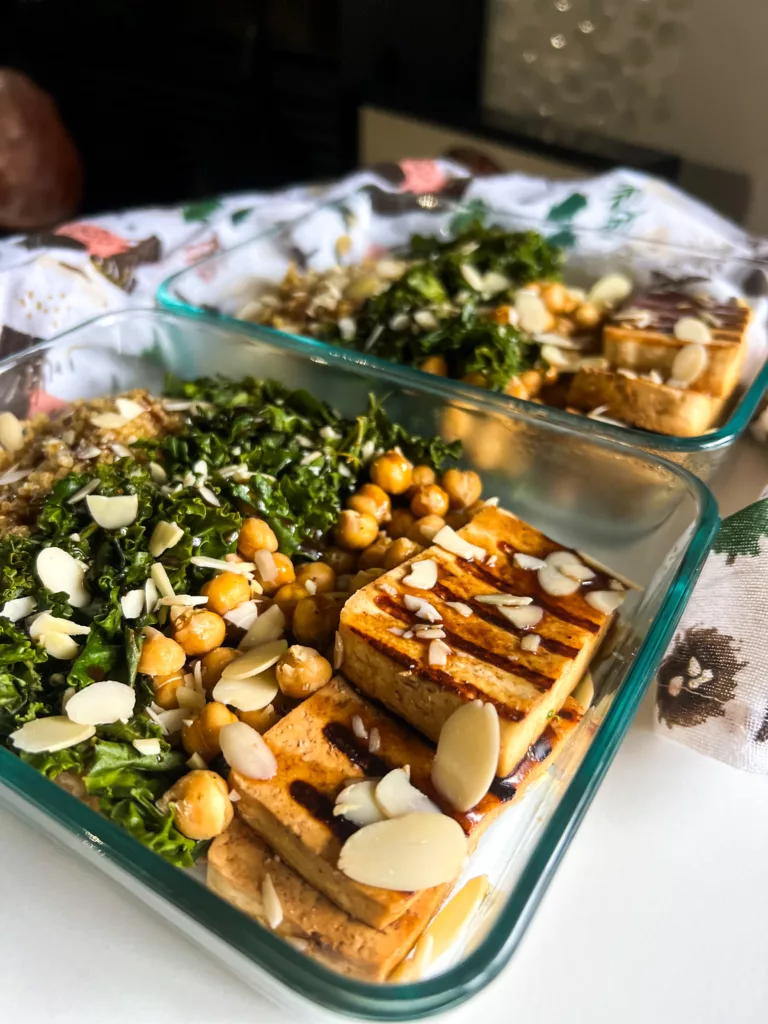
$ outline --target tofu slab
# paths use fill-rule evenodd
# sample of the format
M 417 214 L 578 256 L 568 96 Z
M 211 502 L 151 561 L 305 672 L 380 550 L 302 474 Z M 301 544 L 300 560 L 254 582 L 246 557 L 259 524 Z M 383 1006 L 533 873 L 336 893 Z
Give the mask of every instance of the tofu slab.
M 235 818 L 229 828 L 215 839 L 208 852 L 208 887 L 263 925 L 269 928 L 262 896 L 262 884 L 266 875 L 270 876 L 281 906 L 283 919 L 276 931 L 281 937 L 293 940 L 297 947 L 325 965 L 357 979 L 381 983 L 406 955 L 440 905 L 448 887 L 437 887 L 422 894 L 402 917 L 383 930 L 378 930 L 355 920 L 310 885 L 269 849 L 265 842 L 241 820 Z
M 712 338 L 706 345 L 708 360 L 706 368 L 690 386 L 689 390 L 723 398 L 729 396 L 737 385 L 746 350 L 746 334 L 751 314 L 749 307 L 734 303 L 705 305 L 685 293 L 670 291 L 654 291 L 633 297 L 628 305 L 632 308 L 618 311 L 603 330 L 603 352 L 613 365 L 643 373 L 656 369 L 666 378 L 672 376 L 672 365 L 678 352 L 689 343 L 676 338 L 674 332 L 675 322 L 684 317 L 692 317 L 706 321 Z
M 411 782 L 460 823 L 473 849 L 482 833 L 545 769 L 552 752 L 563 743 L 582 716 L 579 706 L 571 701 L 562 716 L 547 722 L 542 734 L 520 760 L 510 778 L 497 781 L 480 803 L 466 814 L 459 814 L 442 802 L 429 781 L 435 748 L 379 705 L 370 703 L 339 676 L 296 708 L 264 735 L 279 765 L 275 778 L 265 781 L 250 780 L 232 771 L 229 781 L 239 795 L 235 810 L 295 871 L 347 913 L 376 928 L 385 928 L 411 910 L 421 897 L 419 893 L 397 892 L 364 885 L 347 877 L 336 868 L 342 844 L 357 828 L 346 818 L 332 815 L 336 797 L 347 784 L 366 778 L 379 778 L 394 768 L 410 765 Z M 379 735 L 378 752 L 372 755 L 368 748 L 375 729 Z M 354 733 L 357 718 L 369 739 L 362 739 Z
M 619 419 L 632 426 L 676 437 L 693 437 L 702 435 L 720 419 L 726 400 L 687 389 L 676 388 L 641 378 L 628 377 L 614 371 L 591 369 L 581 369 L 574 375 L 568 395 L 568 404 L 587 413 L 601 406 L 608 406 L 603 415 Z
M 554 597 L 541 590 L 536 572 L 520 568 L 513 559 L 516 552 L 542 557 L 562 547 L 514 516 L 488 506 L 458 533 L 470 542 L 483 548 L 489 556 L 483 562 L 465 561 L 435 545 L 353 594 L 342 611 L 340 629 L 343 646 L 342 672 L 363 692 L 384 704 L 435 742 L 447 718 L 464 702 L 478 699 L 495 704 L 501 726 L 501 747 L 497 775 L 508 776 L 543 731 L 550 715 L 558 711 L 583 673 L 601 641 L 611 618 L 588 605 L 581 590 L 566 597 Z M 396 635 L 419 620 L 404 607 L 406 594 L 424 598 L 439 612 L 451 654 L 445 667 L 438 668 L 428 665 L 429 642 Z M 503 593 L 530 597 L 545 613 L 536 627 L 520 631 L 494 607 L 477 601 L 478 596 Z M 416 590 L 402 583 L 414 560 L 433 559 L 438 565 L 438 584 L 430 591 Z M 525 634 L 535 632 L 542 638 L 537 651 L 526 651 L 520 645 Z M 449 602 L 468 604 L 473 613 L 466 617 Z M 595 579 L 601 590 L 609 587 L 608 579 Z

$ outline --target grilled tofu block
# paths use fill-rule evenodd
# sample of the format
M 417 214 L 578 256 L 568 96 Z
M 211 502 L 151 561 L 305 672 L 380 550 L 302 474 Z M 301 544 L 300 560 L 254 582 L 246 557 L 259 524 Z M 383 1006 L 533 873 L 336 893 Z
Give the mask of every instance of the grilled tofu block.
M 603 350 L 612 365 L 625 368 L 642 374 L 656 369 L 665 379 L 672 376 L 672 366 L 676 356 L 689 342 L 680 340 L 674 336 L 675 323 L 683 317 L 693 317 L 706 323 L 711 336 L 706 346 L 708 360 L 705 369 L 688 387 L 692 391 L 723 398 L 729 396 L 737 386 L 746 350 L 746 335 L 751 315 L 750 308 L 735 303 L 706 305 L 683 292 L 657 291 L 634 296 L 629 307 L 616 313 L 603 331 Z
M 542 557 L 562 547 L 509 513 L 487 506 L 458 534 L 489 555 L 483 562 L 465 560 L 434 546 L 353 594 L 342 611 L 340 626 L 343 649 L 342 671 L 366 694 L 381 702 L 436 742 L 447 718 L 464 702 L 478 699 L 495 704 L 501 724 L 501 747 L 497 775 L 509 775 L 544 729 L 549 715 L 559 710 L 586 668 L 606 630 L 610 617 L 588 605 L 581 590 L 569 596 L 554 597 L 542 590 L 535 571 L 519 567 L 513 557 L 519 553 Z M 404 605 L 407 596 L 425 598 L 439 614 L 450 655 L 444 667 L 429 664 L 429 642 L 400 634 L 420 620 Z M 535 628 L 517 629 L 499 609 L 476 599 L 492 594 L 531 597 L 544 614 Z M 432 559 L 438 564 L 438 582 L 431 591 L 417 590 L 403 583 L 415 560 Z M 542 638 L 536 651 L 521 647 L 525 634 L 534 632 Z M 589 583 L 608 589 L 609 579 L 599 576 Z M 454 604 L 467 605 L 472 611 L 467 617 Z
M 215 839 L 209 850 L 207 882 L 210 888 L 238 908 L 268 927 L 262 892 L 263 879 L 269 874 L 284 916 L 276 932 L 284 938 L 298 940 L 297 945 L 310 956 L 346 975 L 370 982 L 382 982 L 406 955 L 441 903 L 448 887 L 437 887 L 422 893 L 403 916 L 381 931 L 355 920 L 315 889 L 270 850 L 264 841 L 244 822 L 236 818 L 229 828 Z
M 420 893 L 397 892 L 359 884 L 336 869 L 342 844 L 357 828 L 350 820 L 333 814 L 335 799 L 347 784 L 366 778 L 380 778 L 394 768 L 410 766 L 411 782 L 462 825 L 472 849 L 481 834 L 542 771 L 554 749 L 560 747 L 582 716 L 579 706 L 572 701 L 558 719 L 552 719 L 520 760 L 510 778 L 497 781 L 480 803 L 466 814 L 459 814 L 441 801 L 429 781 L 435 748 L 380 706 L 371 704 L 339 676 L 296 708 L 266 733 L 266 739 L 277 760 L 278 774 L 268 782 L 247 779 L 232 771 L 229 781 L 239 795 L 236 812 L 269 843 L 294 870 L 346 912 L 376 928 L 385 928 L 406 913 L 420 900 Z
M 607 406 L 603 415 L 619 419 L 631 426 L 677 437 L 693 437 L 701 435 L 717 423 L 722 413 L 726 400 L 686 389 L 672 387 L 639 377 L 629 377 L 619 372 L 591 369 L 580 369 L 574 376 L 568 395 L 568 405 L 585 412 Z

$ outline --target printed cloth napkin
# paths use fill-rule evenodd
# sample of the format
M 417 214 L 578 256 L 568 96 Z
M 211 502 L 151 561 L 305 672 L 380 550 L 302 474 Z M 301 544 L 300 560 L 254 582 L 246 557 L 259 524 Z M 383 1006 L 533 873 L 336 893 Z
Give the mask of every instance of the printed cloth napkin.
M 553 181 L 515 173 L 472 178 L 466 168 L 452 161 L 408 160 L 361 171 L 324 186 L 302 185 L 277 192 L 230 195 L 168 208 L 141 209 L 102 215 L 33 234 L 0 240 L 0 359 L 111 310 L 152 306 L 158 285 L 172 273 L 283 222 L 295 219 L 318 205 L 368 188 L 382 212 L 406 211 L 425 194 L 440 193 L 481 209 L 485 206 L 549 223 L 552 237 L 567 245 L 575 228 L 590 228 L 720 255 L 755 256 L 767 245 L 669 184 L 625 168 L 582 181 Z M 768 773 L 768 507 L 768 497 L 726 519 L 657 677 L 657 728 L 663 734 L 743 769 Z M 768 441 L 768 409 L 752 426 L 757 439 Z M 751 349 L 750 359 L 758 364 L 765 359 L 765 348 Z

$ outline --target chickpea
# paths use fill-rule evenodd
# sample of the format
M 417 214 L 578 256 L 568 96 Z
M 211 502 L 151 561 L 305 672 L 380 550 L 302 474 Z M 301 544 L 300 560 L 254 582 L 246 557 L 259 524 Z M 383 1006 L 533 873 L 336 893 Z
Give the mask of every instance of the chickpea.
M 427 546 L 431 544 L 434 537 L 445 524 L 445 519 L 437 515 L 428 515 L 424 517 L 416 520 L 408 534 L 408 539 L 418 544 Z
M 383 565 L 384 554 L 392 542 L 391 538 L 383 532 L 374 543 L 363 551 L 360 555 L 357 562 L 357 566 L 360 571 Z
M 386 554 L 383 566 L 385 570 L 390 570 L 395 568 L 409 558 L 424 550 L 423 546 L 410 540 L 405 537 L 401 537 L 392 543 Z
M 299 601 L 294 612 L 292 630 L 299 643 L 315 647 L 322 647 L 332 642 L 337 628 L 344 600 L 326 594 L 308 597 Z
M 179 617 L 174 624 L 174 638 L 188 656 L 204 655 L 218 647 L 223 643 L 226 633 L 226 625 L 222 617 L 214 612 L 205 610 L 201 610 Z
M 577 324 L 580 328 L 589 329 L 596 327 L 600 322 L 602 318 L 602 314 L 598 308 L 592 304 L 585 302 L 578 306 L 575 312 L 574 317 Z
M 347 508 L 370 515 L 380 524 L 388 521 L 391 517 L 391 501 L 389 495 L 380 487 L 372 483 L 366 483 L 353 495 L 347 501 Z
M 220 680 L 223 670 L 240 656 L 240 652 L 232 648 L 226 647 L 219 647 L 205 654 L 201 660 L 201 666 L 202 684 L 206 691 L 210 692 Z
M 165 801 L 174 804 L 174 823 L 181 833 L 188 838 L 199 841 L 212 839 L 226 829 L 232 821 L 234 811 L 227 784 L 223 778 L 215 772 L 208 770 L 194 770 L 183 776 L 165 795 Z
M 167 710 L 178 708 L 178 702 L 176 692 L 178 688 L 184 685 L 184 677 L 182 672 L 178 672 L 170 675 L 162 676 L 154 676 L 152 680 L 154 695 L 154 700 L 162 709 Z
M 446 359 L 440 355 L 433 355 L 424 360 L 420 365 L 419 369 L 425 372 L 444 377 L 448 377 L 449 368 Z
M 350 581 L 350 593 L 353 593 L 370 583 L 385 573 L 384 569 L 380 567 L 373 567 L 358 572 Z
M 416 465 L 413 470 L 411 486 L 406 495 L 410 500 L 419 487 L 428 486 L 436 483 L 436 476 L 435 472 L 430 466 L 424 465 Z
M 222 753 L 219 739 L 221 730 L 224 726 L 236 721 L 238 717 L 222 703 L 214 701 L 208 703 L 199 711 L 190 724 L 182 727 L 182 743 L 187 753 L 191 755 L 196 752 L 207 761 Z
M 138 672 L 152 676 L 169 676 L 181 671 L 186 661 L 185 651 L 176 641 L 161 634 L 157 634 L 144 641 L 138 667 Z
M 555 333 L 567 338 L 571 337 L 575 332 L 576 326 L 574 321 L 568 317 L 562 316 L 557 318 L 555 326 Z
M 247 712 L 239 711 L 237 713 L 239 719 L 260 733 L 266 732 L 279 721 L 281 716 L 278 710 L 273 703 L 264 708 L 259 710 Z
M 554 314 L 564 313 L 570 302 L 570 298 L 566 289 L 561 283 L 554 282 L 544 286 L 541 292 L 541 298 L 549 311 Z
M 392 519 L 386 528 L 390 537 L 394 539 L 405 537 L 411 529 L 416 520 L 416 516 L 408 509 L 399 508 L 394 510 L 392 515 Z
M 291 627 L 294 611 L 299 601 L 311 596 L 305 585 L 306 580 L 301 580 L 285 585 L 278 590 L 274 597 L 274 602 L 279 606 L 285 617 L 288 627 Z
M 343 574 L 337 577 L 337 592 L 348 593 L 353 575 L 351 574 Z
M 464 511 L 467 517 L 467 521 L 471 520 L 476 515 L 486 507 L 486 503 L 483 499 L 478 499 Z
M 275 553 L 278 549 L 278 542 L 275 534 L 266 522 L 260 519 L 251 517 L 244 520 L 238 539 L 238 552 L 248 561 L 252 561 L 254 553 L 260 550 L 266 550 Z
M 335 533 L 336 540 L 341 546 L 351 550 L 358 550 L 366 548 L 374 542 L 378 534 L 378 524 L 375 518 L 371 515 L 350 510 L 344 510 L 340 514 Z
M 277 664 L 276 671 L 277 680 L 281 690 L 288 697 L 301 700 L 309 696 L 328 682 L 333 672 L 330 662 L 311 647 L 292 645 L 281 657 Z
M 482 483 L 478 474 L 471 470 L 463 471 L 455 469 L 449 469 L 442 475 L 441 483 L 448 496 L 451 508 L 457 510 L 465 509 L 479 499 L 482 491 Z
M 444 516 L 449 507 L 449 499 L 447 493 L 436 484 L 419 487 L 411 500 L 410 509 L 418 519 L 428 515 Z
M 461 381 L 478 387 L 485 388 L 487 387 L 487 381 L 484 375 L 477 372 L 473 372 L 462 377 Z
M 338 547 L 330 547 L 326 550 L 324 561 L 333 569 L 337 576 L 350 573 L 354 571 L 356 564 L 356 554 L 352 552 L 344 550 Z
M 270 596 L 274 595 L 282 587 L 295 581 L 295 569 L 289 557 L 276 551 L 276 553 L 271 553 L 276 572 L 272 579 L 266 580 L 257 567 L 254 573 L 255 578 L 262 588 L 264 594 Z
M 391 450 L 376 458 L 373 462 L 370 469 L 371 480 L 389 494 L 395 495 L 405 493 L 411 485 L 413 467 L 407 458 L 398 451 Z
M 336 587 L 336 573 L 331 567 L 323 562 L 301 564 L 296 570 L 296 582 L 302 584 L 311 581 L 315 586 L 315 593 L 332 592 Z
M 201 589 L 201 594 L 208 597 L 208 609 L 222 616 L 251 598 L 251 589 L 249 580 L 241 574 L 225 571 L 206 583 Z
M 469 522 L 469 516 L 466 510 L 450 510 L 445 517 L 446 523 L 449 526 L 454 530 L 459 530 Z

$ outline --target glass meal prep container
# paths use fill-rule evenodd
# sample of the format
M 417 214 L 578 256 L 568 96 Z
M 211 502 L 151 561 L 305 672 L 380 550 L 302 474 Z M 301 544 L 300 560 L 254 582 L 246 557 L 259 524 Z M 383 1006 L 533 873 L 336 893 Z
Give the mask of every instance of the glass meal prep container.
M 524 406 L 532 415 L 578 429 L 589 435 L 602 434 L 681 464 L 704 480 L 710 480 L 757 410 L 768 387 L 768 344 L 768 299 L 762 294 L 766 289 L 766 263 L 734 256 L 716 255 L 674 247 L 660 242 L 639 240 L 608 230 L 559 230 L 560 225 L 487 210 L 483 222 L 512 230 L 534 230 L 565 247 L 564 279 L 570 286 L 588 286 L 606 273 L 619 271 L 644 284 L 654 270 L 676 278 L 698 275 L 727 282 L 746 295 L 755 312 L 750 331 L 758 332 L 744 365 L 740 384 L 727 403 L 718 426 L 698 437 L 675 437 L 576 415 L 554 407 L 526 401 Z M 297 221 L 272 230 L 238 246 L 212 256 L 168 278 L 159 288 L 156 301 L 164 308 L 176 311 L 215 313 L 230 323 L 262 284 L 281 282 L 289 264 L 301 254 L 308 269 L 326 270 L 339 260 L 335 242 L 344 235 L 352 241 L 342 260 L 345 265 L 359 261 L 370 251 L 382 252 L 405 246 L 413 234 L 452 237 L 456 217 L 465 219 L 472 213 L 432 196 L 414 197 L 412 212 L 380 213 L 372 194 L 364 190 L 336 203 L 320 207 Z M 365 356 L 370 365 L 388 365 L 383 359 Z M 421 371 L 408 368 L 416 381 Z M 505 398 L 513 406 L 522 399 Z M 314 341 L 315 346 L 327 347 L 325 342 Z
M 137 386 L 160 392 L 166 371 L 187 379 L 205 375 L 269 377 L 320 395 L 347 416 L 363 410 L 370 392 L 384 399 L 390 416 L 412 431 L 442 432 L 458 415 L 481 435 L 493 434 L 495 458 L 481 467 L 470 457 L 461 461 L 482 471 L 485 492 L 554 538 L 588 553 L 641 585 L 627 601 L 605 650 L 592 665 L 594 690 L 588 711 L 546 776 L 484 836 L 463 877 L 486 873 L 493 888 L 461 938 L 426 979 L 406 984 L 372 984 L 351 980 L 318 964 L 207 890 L 201 866 L 186 872 L 165 862 L 112 823 L 44 778 L 4 747 L 0 747 L 0 801 L 44 833 L 90 861 L 259 991 L 300 1019 L 335 1019 L 336 1013 L 376 1020 L 416 1019 L 456 1006 L 490 982 L 511 956 L 625 733 L 679 619 L 719 523 L 715 503 L 704 484 L 679 467 L 582 430 L 564 418 L 532 417 L 525 406 L 474 389 L 392 366 L 379 367 L 351 353 L 202 316 L 185 317 L 159 311 L 132 310 L 105 315 L 0 364 L 0 407 L 23 417 L 47 395 L 64 401 L 114 394 Z

